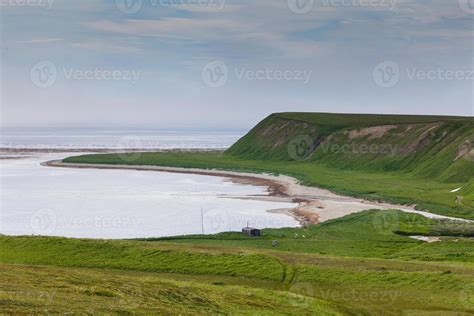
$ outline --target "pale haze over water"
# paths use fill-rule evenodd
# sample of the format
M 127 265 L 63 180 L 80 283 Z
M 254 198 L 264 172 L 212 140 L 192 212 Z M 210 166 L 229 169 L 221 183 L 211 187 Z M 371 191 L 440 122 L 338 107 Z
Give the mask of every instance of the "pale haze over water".
M 117 130 L 99 130 L 61 129 L 43 129 L 39 130 L 27 129 L 3 129 L 0 141 L 0 148 L 25 148 L 108 148 L 112 149 L 123 148 L 142 148 L 159 149 L 182 148 L 220 149 L 230 147 L 234 142 L 245 134 L 245 131 L 206 131 L 186 130 L 188 131 L 123 129 Z

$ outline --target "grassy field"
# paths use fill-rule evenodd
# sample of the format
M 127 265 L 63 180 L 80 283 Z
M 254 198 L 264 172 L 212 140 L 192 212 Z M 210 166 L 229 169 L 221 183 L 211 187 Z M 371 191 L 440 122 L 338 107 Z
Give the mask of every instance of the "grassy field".
M 221 282 L 213 282 L 193 281 L 193 276 L 184 281 L 178 281 L 169 276 L 164 276 L 157 274 L 95 269 L 62 268 L 39 266 L 0 264 L 0 306 L 2 314 L 114 314 L 126 315 L 155 314 L 179 315 L 218 314 L 249 315 L 287 315 L 294 313 L 301 315 L 341 315 L 335 308 L 319 300 L 290 293 L 235 285 L 224 286 Z M 298 304 L 304 300 L 305 304 Z
M 394 232 L 409 232 L 428 235 L 439 234 L 439 226 L 448 231 L 459 230 L 460 223 L 427 220 L 420 216 L 396 211 L 366 211 L 319 225 L 304 228 L 263 230 L 262 238 L 246 237 L 239 233 L 225 233 L 207 236 L 190 236 L 142 240 L 86 240 L 46 237 L 0 237 L 0 310 L 12 312 L 79 312 L 85 301 L 91 313 L 117 312 L 126 313 L 145 313 L 149 312 L 195 314 L 238 314 L 399 315 L 421 315 L 425 314 L 468 315 L 474 311 L 474 239 L 462 237 L 442 237 L 442 241 L 430 244 L 411 239 Z M 463 224 L 464 231 L 474 230 L 473 224 Z M 272 247 L 272 240 L 278 240 L 277 247 Z

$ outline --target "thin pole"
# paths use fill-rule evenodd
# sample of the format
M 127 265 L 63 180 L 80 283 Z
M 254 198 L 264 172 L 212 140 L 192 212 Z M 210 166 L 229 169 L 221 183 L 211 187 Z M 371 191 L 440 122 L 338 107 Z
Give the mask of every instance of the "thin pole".
M 204 229 L 203 214 L 203 210 L 201 206 L 201 222 L 202 234 L 204 234 Z

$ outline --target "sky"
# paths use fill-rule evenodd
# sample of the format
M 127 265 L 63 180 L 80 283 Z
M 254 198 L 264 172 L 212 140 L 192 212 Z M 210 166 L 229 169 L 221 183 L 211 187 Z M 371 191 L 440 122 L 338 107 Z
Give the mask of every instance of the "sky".
M 474 4 L 471 0 L 148 0 L 0 0 L 1 20 L 1 121 L 3 127 L 69 127 L 73 128 L 112 127 L 125 127 L 163 129 L 247 129 L 272 112 L 304 111 L 309 112 L 462 115 L 474 116 L 473 30 Z

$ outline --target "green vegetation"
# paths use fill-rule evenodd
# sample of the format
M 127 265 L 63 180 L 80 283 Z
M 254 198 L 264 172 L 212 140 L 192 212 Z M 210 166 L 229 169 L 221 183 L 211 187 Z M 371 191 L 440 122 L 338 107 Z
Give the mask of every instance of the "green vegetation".
M 2 261 L 12 263 L 27 263 L 97 268 L 128 269 L 144 271 L 183 273 L 224 275 L 252 277 L 273 280 L 281 280 L 284 275 L 284 267 L 279 261 L 267 256 L 262 256 L 257 254 L 251 255 L 230 254 L 230 253 L 214 255 L 206 253 L 197 253 L 166 250 L 144 247 L 137 247 L 136 243 L 124 242 L 53 238 L 34 238 L 35 242 L 31 243 L 31 237 L 20 237 L 13 239 L 0 237 L 2 241 Z
M 109 164 L 155 165 L 274 173 L 294 176 L 307 185 L 318 186 L 343 194 L 374 200 L 381 200 L 401 204 L 415 204 L 421 209 L 440 214 L 470 219 L 474 219 L 474 153 L 472 149 L 474 142 L 474 119 L 461 117 L 352 115 L 309 113 L 279 113 L 270 116 L 261 122 L 245 136 L 224 153 L 142 153 L 137 159 L 125 160 L 121 154 L 88 155 L 68 158 L 64 162 Z M 457 193 L 450 191 L 461 188 Z
M 192 314 L 304 314 L 333 315 L 338 314 L 390 315 L 436 313 L 458 315 L 467 315 L 474 312 L 474 239 L 458 237 L 442 237 L 442 241 L 429 244 L 396 234 L 395 231 L 410 230 L 417 234 L 426 233 L 438 225 L 449 228 L 460 224 L 455 222 L 443 223 L 398 211 L 367 211 L 321 224 L 303 228 L 265 229 L 261 238 L 251 238 L 238 233 L 225 233 L 207 236 L 189 236 L 143 240 L 86 240 L 46 237 L 0 237 L 0 310 L 20 313 L 83 311 L 85 301 L 91 313 L 117 312 L 146 313 L 152 312 Z M 465 229 L 473 229 L 473 224 L 465 223 Z M 271 240 L 278 240 L 277 247 L 272 247 Z
M 191 243 L 197 245 L 216 245 L 230 247 L 238 247 L 243 246 L 261 249 L 272 249 L 271 240 L 279 240 L 278 250 L 283 251 L 303 253 L 317 253 L 321 255 L 348 257 L 430 261 L 456 261 L 474 263 L 474 240 L 469 238 L 461 238 L 451 239 L 452 235 L 460 230 L 465 231 L 468 237 L 474 230 L 474 223 L 464 222 L 451 222 L 428 219 L 419 215 L 394 210 L 392 211 L 366 211 L 346 216 L 342 218 L 303 228 L 265 229 L 263 238 L 248 238 L 239 233 L 225 233 L 208 236 L 182 236 L 153 239 L 148 241 L 169 241 L 175 243 Z M 427 244 L 405 237 L 405 235 L 445 236 L 445 242 L 439 243 Z M 437 229 L 444 227 L 444 234 Z M 463 254 L 458 256 L 452 254 Z
M 240 286 L 224 286 L 210 282 L 195 282 L 191 276 L 185 281 L 177 281 L 163 275 L 107 270 L 62 268 L 35 266 L 0 264 L 0 307 L 2 314 L 104 314 L 139 315 L 144 314 L 189 315 L 222 314 L 245 315 L 288 315 L 294 313 L 301 315 L 340 315 L 328 304 L 315 299 L 293 294 Z M 303 299 L 307 304 L 299 305 Z

